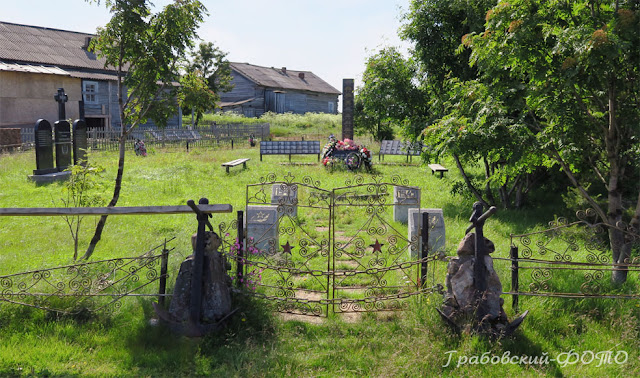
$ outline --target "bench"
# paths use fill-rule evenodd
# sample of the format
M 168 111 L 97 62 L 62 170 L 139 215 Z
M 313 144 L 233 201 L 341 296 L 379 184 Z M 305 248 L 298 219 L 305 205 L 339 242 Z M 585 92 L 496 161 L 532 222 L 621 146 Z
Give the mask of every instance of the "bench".
M 442 178 L 444 173 L 448 171 L 448 169 L 439 164 L 429 164 L 428 166 L 432 171 L 432 175 L 439 171 L 440 175 L 440 178 Z
M 381 144 L 379 155 L 379 162 L 380 159 L 384 160 L 384 155 L 392 155 L 407 156 L 407 161 L 412 160 L 412 156 L 419 156 L 422 152 L 423 144 L 419 142 L 411 143 L 404 143 L 400 141 L 394 140 L 383 140 Z
M 249 158 L 240 158 L 242 159 L 238 159 L 224 163 L 221 165 L 226 168 L 226 173 L 229 173 L 229 168 L 232 167 L 242 164 L 243 165 L 243 169 L 246 169 L 246 162 L 250 160 Z
M 260 141 L 260 161 L 262 161 L 262 155 L 289 155 L 289 161 L 291 161 L 291 155 L 296 154 L 316 154 L 319 162 L 321 153 L 320 146 L 320 141 Z

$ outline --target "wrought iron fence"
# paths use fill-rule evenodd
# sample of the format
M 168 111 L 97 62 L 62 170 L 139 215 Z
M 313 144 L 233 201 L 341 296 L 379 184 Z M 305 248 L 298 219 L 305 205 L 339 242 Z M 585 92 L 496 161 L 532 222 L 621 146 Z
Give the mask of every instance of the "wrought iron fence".
M 120 308 L 122 299 L 135 296 L 158 297 L 158 302 L 162 307 L 166 295 L 166 281 L 169 275 L 168 270 L 169 253 L 175 249 L 166 246 L 173 238 L 139 256 L 87 262 L 70 265 L 54 267 L 0 275 L 0 301 L 63 313 L 106 311 L 111 312 Z M 95 208 L 87 207 L 65 208 L 0 208 L 0 216 L 73 216 L 96 215 L 137 215 L 182 214 L 195 212 L 193 207 L 184 206 L 113 207 Z M 212 205 L 204 204 L 197 207 L 200 214 L 223 213 L 230 213 L 232 209 L 231 205 Z M 158 280 L 158 291 L 153 293 L 140 292 Z
M 323 189 L 320 182 L 308 176 L 297 182 L 290 172 L 279 181 L 274 173 L 261 178 L 260 183 L 247 185 L 246 194 L 246 214 L 239 217 L 234 226 L 242 223 L 237 240 L 229 240 L 230 254 L 237 262 L 237 284 L 245 287 L 244 293 L 274 302 L 278 311 L 303 315 L 326 316 L 331 312 L 337 313 L 404 310 L 407 306 L 406 299 L 420 294 L 442 290 L 443 268 L 436 274 L 436 262 L 441 261 L 440 255 L 428 250 L 429 242 L 422 242 L 424 249 L 413 257 L 411 251 L 418 251 L 419 234 L 410 237 L 402 224 L 391 219 L 393 211 L 393 187 L 414 189 L 396 176 L 389 183 L 374 175 L 369 183 L 360 175 L 348 181 L 343 188 Z M 229 233 L 220 231 L 228 238 Z
M 559 218 L 549 223 L 550 228 L 540 231 L 518 235 L 511 235 L 511 244 L 510 259 L 494 258 L 498 260 L 505 260 L 511 263 L 512 278 L 511 283 L 511 291 L 504 293 L 513 295 L 513 308 L 517 311 L 519 304 L 519 296 L 539 296 L 573 298 L 595 298 L 640 299 L 640 259 L 638 247 L 640 243 L 640 233 L 626 224 L 611 225 L 597 219 L 594 210 L 577 212 L 578 221 L 571 223 L 565 218 Z M 612 251 L 609 233 L 612 229 L 623 234 L 625 242 L 630 250 L 636 249 L 634 253 L 622 263 L 612 263 Z M 613 284 L 611 279 L 614 271 L 627 271 L 628 281 L 622 286 Z

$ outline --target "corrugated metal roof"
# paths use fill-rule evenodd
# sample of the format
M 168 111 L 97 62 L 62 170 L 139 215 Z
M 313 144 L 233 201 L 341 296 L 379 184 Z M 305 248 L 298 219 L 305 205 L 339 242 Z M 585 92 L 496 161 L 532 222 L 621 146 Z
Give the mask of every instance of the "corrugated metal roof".
M 247 63 L 235 63 L 230 63 L 231 68 L 257 84 L 269 88 L 279 88 L 340 95 L 342 93 L 311 72 L 307 71 L 301 71 L 252 65 Z
M 100 70 L 104 70 L 104 60 L 97 58 L 95 54 L 87 51 L 83 48 L 87 37 L 95 37 L 91 34 L 83 33 L 32 26 L 0 22 L 0 60 L 29 63 L 44 65 L 48 65 L 80 68 Z
M 70 73 L 57 67 L 50 66 L 34 65 L 25 64 L 5 63 L 0 61 L 0 71 L 8 71 L 30 73 L 35 73 L 50 74 L 57 75 L 70 76 Z

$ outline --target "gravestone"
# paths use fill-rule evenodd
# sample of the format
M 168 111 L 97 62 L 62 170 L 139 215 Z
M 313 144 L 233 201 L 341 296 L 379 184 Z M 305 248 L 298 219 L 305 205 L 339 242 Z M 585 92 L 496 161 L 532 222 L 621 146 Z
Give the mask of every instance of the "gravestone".
M 246 215 L 246 224 L 248 244 L 253 246 L 261 251 L 271 254 L 275 253 L 279 249 L 278 224 L 278 219 L 277 206 L 257 206 L 247 206 Z
M 298 197 L 297 186 L 284 184 L 274 184 L 272 187 L 271 204 L 278 206 L 278 216 L 288 215 L 293 217 L 297 217 L 297 211 Z
M 69 122 L 62 120 L 54 122 L 54 127 L 56 158 L 56 166 L 59 172 L 66 170 L 65 169 L 72 164 L 72 144 L 70 126 Z
M 408 212 L 410 208 L 419 208 L 421 201 L 421 193 L 419 188 L 415 187 L 394 186 L 393 191 L 394 195 L 393 199 L 394 203 L 393 210 L 393 217 L 395 221 L 407 224 L 408 220 Z
M 73 122 L 73 160 L 76 165 L 80 164 L 85 165 L 86 163 L 86 149 L 88 148 L 87 139 L 87 124 L 83 119 L 79 119 Z
M 412 246 L 409 251 L 411 259 L 416 259 L 421 257 L 422 243 L 421 239 L 422 217 L 422 213 L 429 213 L 429 223 L 428 230 L 429 232 L 428 245 L 430 253 L 445 251 L 445 227 L 442 209 L 425 209 L 413 208 L 408 210 L 408 239 L 413 241 L 413 238 L 417 238 L 418 242 L 416 246 Z
M 343 91 L 342 95 L 343 99 L 342 120 L 342 140 L 347 139 L 354 139 L 354 79 L 343 79 Z
M 36 160 L 36 168 L 33 172 L 34 175 L 41 175 L 53 173 L 58 171 L 54 167 L 54 162 L 52 132 L 51 124 L 46 120 L 40 118 L 35 125 L 35 138 Z
M 57 94 L 53 97 L 58 103 L 58 120 L 54 124 L 54 130 L 56 154 L 56 167 L 60 172 L 65 170 L 71 163 L 72 145 L 70 125 L 68 121 L 66 121 L 66 115 L 65 104 L 68 100 L 68 97 L 65 93 L 63 88 L 58 88 Z

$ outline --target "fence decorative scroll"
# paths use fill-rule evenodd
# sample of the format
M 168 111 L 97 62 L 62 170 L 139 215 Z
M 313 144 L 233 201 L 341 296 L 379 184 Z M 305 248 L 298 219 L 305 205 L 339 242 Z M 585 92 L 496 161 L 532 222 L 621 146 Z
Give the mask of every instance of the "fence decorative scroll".
M 324 189 L 318 181 L 306 175 L 300 182 L 289 172 L 279 181 L 274 173 L 263 177 L 258 184 L 247 185 L 246 200 L 247 206 L 245 224 L 246 236 L 246 256 L 241 260 L 245 270 L 239 273 L 244 284 L 257 290 L 252 295 L 273 301 L 278 311 L 306 315 L 325 316 L 329 313 L 403 310 L 407 305 L 406 298 L 422 293 L 437 290 L 437 285 L 429 285 L 422 273 L 429 262 L 437 260 L 437 256 L 430 253 L 411 259 L 411 250 L 417 251 L 420 234 L 408 238 L 406 227 L 390 219 L 394 203 L 392 196 L 394 186 L 411 188 L 406 181 L 395 175 L 389 183 L 380 176 L 371 176 L 370 181 L 359 175 L 346 180 L 344 188 Z
M 129 296 L 149 296 L 158 297 L 159 293 L 149 294 L 141 293 L 142 289 L 157 281 L 167 277 L 166 266 L 168 255 L 174 248 L 168 249 L 167 245 L 173 238 L 137 257 L 121 258 L 89 262 L 0 276 L 0 301 L 68 314 L 72 314 L 85 311 L 94 312 L 104 311 L 111 313 L 121 308 L 121 298 Z M 160 295 L 164 295 L 162 288 Z
M 610 225 L 600 220 L 595 211 L 589 209 L 576 213 L 578 220 L 570 224 L 566 218 L 558 218 L 549 223 L 549 228 L 541 231 L 518 235 L 511 235 L 511 259 L 501 259 L 511 261 L 512 267 L 512 290 L 508 293 L 513 295 L 514 308 L 518 309 L 518 295 L 530 295 L 580 298 L 595 297 L 618 298 L 640 298 L 635 289 L 633 292 L 621 290 L 611 285 L 611 271 L 623 269 L 635 273 L 640 273 L 640 257 L 636 256 L 628 259 L 622 264 L 613 264 L 609 231 L 613 230 L 620 233 L 624 243 L 630 243 L 626 247 L 640 246 L 640 232 L 624 223 Z M 576 292 L 575 287 L 581 288 Z M 529 271 L 529 274 L 521 274 Z

